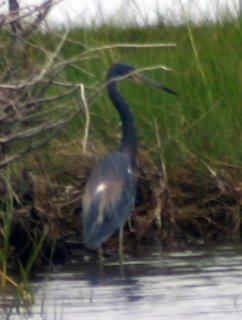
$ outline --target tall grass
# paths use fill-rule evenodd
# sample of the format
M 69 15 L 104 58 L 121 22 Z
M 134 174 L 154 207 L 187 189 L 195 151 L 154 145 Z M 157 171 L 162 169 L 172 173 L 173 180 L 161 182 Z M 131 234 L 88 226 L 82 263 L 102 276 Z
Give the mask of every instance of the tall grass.
M 240 109 L 242 100 L 241 93 L 241 41 L 242 37 L 241 18 L 197 25 L 190 23 L 178 26 L 161 24 L 154 26 L 124 28 L 106 24 L 100 27 L 72 29 L 64 38 L 60 31 L 54 31 L 50 34 L 36 33 L 29 41 L 28 55 L 33 67 L 41 69 L 44 59 L 55 52 L 61 40 L 65 39 L 54 61 L 57 65 L 69 60 L 59 78 L 74 84 L 84 83 L 86 97 L 92 96 L 105 81 L 106 70 L 115 61 L 127 61 L 138 68 L 157 65 L 166 65 L 174 70 L 168 72 L 157 69 L 146 73 L 152 78 L 163 83 L 177 91 L 178 96 L 174 97 L 160 91 L 139 85 L 126 80 L 119 84 L 124 95 L 130 104 L 136 116 L 137 128 L 141 148 L 145 149 L 156 159 L 160 159 L 157 146 L 157 131 L 162 145 L 162 158 L 165 163 L 174 166 L 190 162 L 191 159 L 210 165 L 224 164 L 241 168 L 242 151 L 240 147 L 242 116 Z M 51 172 L 66 166 L 65 160 L 54 157 L 55 146 L 61 146 L 64 139 L 71 159 L 74 146 L 69 141 L 80 140 L 80 148 L 84 135 L 98 146 L 102 144 L 107 149 L 118 146 L 120 135 L 120 120 L 104 90 L 101 90 L 90 106 L 90 131 L 87 137 L 86 117 L 81 111 L 53 142 L 50 146 L 40 153 L 50 165 Z M 114 46 L 118 43 L 144 43 L 175 43 L 176 47 L 159 48 L 155 47 L 145 48 L 133 48 Z M 77 102 L 77 93 L 72 97 L 68 96 L 62 99 L 62 107 L 68 109 L 72 104 L 72 98 Z M 11 223 L 11 215 L 6 215 L 6 229 Z M 79 100 L 81 105 L 83 101 L 80 89 Z M 49 93 L 53 94 L 54 89 L 50 88 Z M 2 256 L 8 251 L 3 249 Z M 62 113 L 56 112 L 60 118 Z
M 70 68 L 66 70 L 67 77 L 73 81 L 83 81 L 90 85 L 104 83 L 106 70 L 113 61 L 126 61 L 138 67 L 164 64 L 172 68 L 172 72 L 151 71 L 148 75 L 158 81 L 163 82 L 178 92 L 177 98 L 161 92 L 126 81 L 120 83 L 121 90 L 131 105 L 136 115 L 138 132 L 141 144 L 156 154 L 154 119 L 157 123 L 163 144 L 164 155 L 167 162 L 175 164 L 194 158 L 207 162 L 218 163 L 224 163 L 236 166 L 241 166 L 242 150 L 239 146 L 241 141 L 242 114 L 240 110 L 242 97 L 241 90 L 241 41 L 242 37 L 241 20 L 228 20 L 223 22 L 205 23 L 201 25 L 189 24 L 181 26 L 164 25 L 142 28 L 132 27 L 128 29 L 124 29 L 113 26 L 105 26 L 95 29 L 78 29 L 71 31 L 68 46 L 64 46 L 62 54 L 67 58 L 83 51 L 82 47 L 102 46 L 107 44 L 128 42 L 151 43 L 163 42 L 176 43 L 178 47 L 172 48 L 129 49 L 115 48 L 101 51 L 94 54 L 93 58 L 82 62 L 78 67 L 85 70 L 86 74 L 77 68 Z M 119 119 L 105 93 L 91 106 L 91 135 L 98 140 L 107 142 L 111 144 L 118 136 L 118 129 Z M 81 137 L 80 131 L 83 124 L 79 118 L 68 130 L 69 138 Z
M 7 274 L 8 272 L 8 263 L 10 251 L 10 240 L 12 223 L 13 215 L 13 191 L 9 177 L 9 175 L 7 171 L 6 175 L 1 175 L 4 180 L 6 187 L 8 196 L 6 200 L 5 207 L 6 208 L 0 208 L 0 211 L 2 223 L 2 231 L 1 229 L 2 237 L 2 241 L 0 255 L 0 269 L 3 274 Z M 5 279 L 4 277 L 1 277 L 1 286 L 4 285 Z
M 11 252 L 14 250 L 11 244 L 12 227 L 14 216 L 14 198 L 16 201 L 16 195 L 13 188 L 11 184 L 10 174 L 10 170 L 6 168 L 5 174 L 3 173 L 1 174 L 1 178 L 4 182 L 6 187 L 6 193 L 7 195 L 5 201 L 1 201 L 0 214 L 1 231 L 0 238 L 0 299 L 2 300 L 2 304 L 0 310 L 1 315 L 2 313 L 2 308 L 4 304 L 8 299 L 9 292 L 12 292 L 15 298 L 13 304 L 16 308 L 19 304 L 26 307 L 33 302 L 33 298 L 31 293 L 29 289 L 29 273 L 33 264 L 34 259 L 38 253 L 35 249 L 30 259 L 27 268 L 23 268 L 20 264 L 20 270 L 22 274 L 21 281 L 15 279 L 11 274 L 11 256 L 18 253 Z M 11 310 L 12 306 L 9 306 L 9 319 L 11 315 Z M 7 315 L 7 307 L 5 310 Z
M 106 70 L 115 61 L 126 61 L 139 68 L 157 65 L 166 65 L 174 70 L 167 72 L 158 69 L 147 72 L 148 76 L 167 85 L 177 92 L 178 96 L 174 97 L 160 91 L 139 85 L 126 80 L 119 83 L 122 92 L 132 107 L 136 117 L 140 148 L 147 150 L 155 160 L 162 159 L 166 165 L 178 166 L 194 160 L 210 166 L 225 165 L 241 168 L 242 150 L 240 146 L 242 138 L 242 114 L 241 110 L 242 92 L 241 87 L 242 77 L 241 41 L 242 37 L 241 18 L 197 25 L 190 23 L 178 26 L 162 24 L 143 28 L 135 27 L 124 28 L 111 25 L 89 28 L 77 28 L 70 31 L 67 38 L 56 59 L 58 62 L 73 60 L 73 63 L 68 63 L 61 75 L 65 80 L 74 83 L 84 83 L 86 97 L 91 96 L 105 81 Z M 95 98 L 90 107 L 90 131 L 88 137 L 96 146 L 103 145 L 107 149 L 116 147 L 120 137 L 120 120 L 103 89 Z M 61 148 L 63 142 L 71 159 L 73 153 L 77 155 L 71 142 L 80 139 L 80 146 L 85 133 L 86 116 L 81 111 L 48 147 L 37 155 L 40 164 L 42 156 L 45 160 L 41 170 L 47 175 L 51 170 L 53 175 L 67 165 L 65 160 L 55 156 L 55 150 Z M 9 243 L 13 213 L 13 201 L 14 195 L 8 175 L 4 175 L 7 188 L 8 200 L 4 208 L 0 208 L 2 217 L 0 255 L 2 285 L 6 282 L 16 283 L 8 277 L 8 257 L 11 249 Z M 37 33 L 30 39 L 29 57 L 35 67 L 40 67 L 49 52 L 54 52 L 62 36 L 61 32 L 53 32 L 49 34 Z M 26 266 L 20 266 L 23 282 L 27 288 L 29 274 L 40 252 L 48 230 L 35 241 L 33 252 Z M 125 48 L 117 47 L 104 48 L 105 46 L 120 43 L 176 43 L 176 47 L 164 48 Z M 64 107 L 69 108 L 76 96 L 64 98 Z M 87 52 L 90 48 L 89 54 L 80 58 L 80 54 Z M 90 50 L 99 46 L 101 50 Z M 80 89 L 80 105 L 82 101 Z M 44 166 L 49 163 L 49 169 Z M 162 149 L 163 155 L 159 154 Z

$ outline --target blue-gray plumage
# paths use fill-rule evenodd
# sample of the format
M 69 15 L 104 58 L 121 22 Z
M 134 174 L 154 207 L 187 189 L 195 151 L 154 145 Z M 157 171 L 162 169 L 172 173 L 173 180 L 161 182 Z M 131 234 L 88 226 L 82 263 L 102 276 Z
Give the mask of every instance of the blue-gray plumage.
M 151 81 L 128 64 L 124 63 L 115 63 L 109 69 L 107 75 L 107 88 L 109 97 L 117 110 L 120 116 L 122 124 L 122 141 L 119 151 L 111 153 L 98 163 L 96 167 L 92 172 L 87 182 L 83 196 L 82 207 L 83 233 L 85 246 L 91 249 L 99 248 L 103 242 L 109 239 L 116 230 L 120 229 L 120 234 L 133 209 L 135 200 L 136 190 L 136 180 L 134 174 L 136 160 L 137 140 L 133 113 L 131 111 L 128 104 L 122 96 L 117 87 L 117 77 L 127 76 L 130 79 L 148 83 L 172 94 L 176 93 L 162 84 Z M 122 249 L 122 243 L 120 243 L 120 253 Z
M 89 179 L 83 199 L 84 208 L 83 209 L 84 236 L 86 247 L 95 249 L 99 247 L 101 243 L 105 242 L 113 233 L 125 224 L 133 208 L 135 199 L 136 183 L 129 159 L 125 153 L 117 151 L 112 153 L 99 162 Z

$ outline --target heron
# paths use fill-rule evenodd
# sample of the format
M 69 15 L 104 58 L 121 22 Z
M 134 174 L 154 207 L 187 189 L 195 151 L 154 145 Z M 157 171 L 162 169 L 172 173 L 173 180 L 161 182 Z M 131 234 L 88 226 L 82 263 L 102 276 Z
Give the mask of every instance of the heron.
M 97 163 L 88 180 L 85 187 L 82 202 L 82 216 L 84 244 L 89 249 L 101 251 L 101 245 L 105 242 L 119 229 L 119 256 L 122 260 L 123 252 L 123 229 L 125 224 L 128 220 L 134 207 L 136 194 L 136 181 L 135 174 L 137 147 L 137 140 L 134 116 L 127 102 L 120 92 L 117 83 L 120 78 L 125 78 L 132 79 L 140 83 L 146 83 L 150 85 L 163 90 L 171 94 L 176 95 L 176 93 L 161 83 L 158 83 L 148 78 L 141 73 L 130 64 L 120 62 L 112 64 L 107 73 L 107 84 L 106 84 L 108 95 L 120 117 L 122 125 L 122 138 L 120 148 L 116 151 L 110 153 Z

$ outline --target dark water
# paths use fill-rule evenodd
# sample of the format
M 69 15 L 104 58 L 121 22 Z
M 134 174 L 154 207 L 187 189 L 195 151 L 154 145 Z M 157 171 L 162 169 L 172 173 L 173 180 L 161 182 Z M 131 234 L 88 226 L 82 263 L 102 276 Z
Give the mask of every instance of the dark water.
M 32 283 L 36 303 L 30 309 L 29 315 L 22 313 L 12 315 L 10 319 L 80 320 L 78 319 L 107 320 L 119 319 L 125 320 L 132 319 L 175 319 L 193 320 L 242 319 L 242 247 L 223 247 L 209 250 L 197 251 L 189 251 L 167 254 L 163 254 L 157 251 L 143 253 L 143 257 L 126 261 L 123 270 L 116 262 L 107 262 L 102 269 L 92 262 L 86 262 L 61 271 L 46 275 L 40 275 L 37 281 Z

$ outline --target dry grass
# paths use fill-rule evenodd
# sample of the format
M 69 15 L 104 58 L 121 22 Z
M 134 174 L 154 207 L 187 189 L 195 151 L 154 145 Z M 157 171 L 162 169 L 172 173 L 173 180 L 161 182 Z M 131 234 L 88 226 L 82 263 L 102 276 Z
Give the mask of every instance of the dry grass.
M 131 221 L 131 228 L 127 225 L 125 232 L 125 250 L 130 253 L 137 245 L 160 244 L 165 248 L 174 249 L 193 244 L 238 240 L 241 232 L 241 217 L 240 213 L 241 199 L 241 188 L 236 170 L 226 171 L 227 175 L 222 175 L 222 168 L 216 176 L 203 169 L 197 170 L 198 164 L 191 164 L 191 167 L 167 168 L 168 179 L 164 181 L 164 173 L 160 167 L 147 152 L 141 150 L 139 154 L 137 171 L 138 187 L 136 205 Z M 46 263 L 51 260 L 58 262 L 65 262 L 72 253 L 72 247 L 80 256 L 86 253 L 82 243 L 81 202 L 83 189 L 87 178 L 97 159 L 97 153 L 104 155 L 107 151 L 99 144 L 98 151 L 94 144 L 88 146 L 88 150 L 84 155 L 80 143 L 74 141 L 70 144 L 62 145 L 61 150 L 58 146 L 53 150 L 51 161 L 64 161 L 66 166 L 60 165 L 60 170 L 51 171 L 51 164 L 37 154 L 29 156 L 26 163 L 31 170 L 26 172 L 26 165 L 23 170 L 23 175 L 19 177 L 15 184 L 15 194 L 17 200 L 14 204 L 14 216 L 12 232 L 10 240 L 12 248 L 12 260 L 26 262 L 34 247 L 29 243 L 37 243 L 44 231 L 46 235 L 37 263 Z M 106 249 L 116 252 L 117 246 L 117 238 L 115 234 L 105 245 Z

